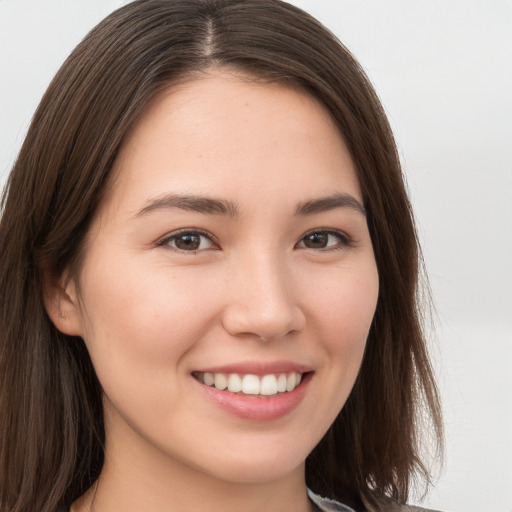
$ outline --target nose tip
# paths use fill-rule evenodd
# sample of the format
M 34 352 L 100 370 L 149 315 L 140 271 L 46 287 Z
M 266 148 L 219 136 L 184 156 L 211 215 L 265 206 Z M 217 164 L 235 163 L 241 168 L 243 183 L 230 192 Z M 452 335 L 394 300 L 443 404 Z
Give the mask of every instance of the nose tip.
M 239 303 L 235 304 L 230 304 L 226 309 L 223 320 L 224 327 L 232 336 L 249 335 L 254 336 L 258 341 L 267 342 L 284 337 L 290 334 L 301 331 L 305 323 L 304 316 L 299 308 L 291 304 L 284 308 L 274 302 L 265 304 L 264 309 L 260 309 L 254 306 L 254 301 L 252 301 L 252 305 Z
M 262 342 L 266 342 L 277 339 L 302 330 L 305 324 L 305 315 L 294 293 L 292 280 L 283 273 L 258 271 L 253 268 L 251 272 L 230 280 L 230 287 L 223 316 L 223 326 L 232 336 L 250 335 Z

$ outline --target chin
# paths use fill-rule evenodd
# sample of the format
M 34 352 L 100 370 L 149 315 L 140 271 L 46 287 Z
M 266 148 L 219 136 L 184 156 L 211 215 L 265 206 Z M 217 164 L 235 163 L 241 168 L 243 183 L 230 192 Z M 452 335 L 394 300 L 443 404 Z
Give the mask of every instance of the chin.
M 209 465 L 211 469 L 207 472 L 216 478 L 227 482 L 239 484 L 261 484 L 275 482 L 297 472 L 304 472 L 305 460 L 308 453 L 296 447 L 286 451 L 269 448 L 260 448 L 249 450 L 241 449 L 231 453 L 229 457 L 219 457 Z
M 297 465 L 275 465 L 273 461 L 269 461 L 263 464 L 261 463 L 256 464 L 246 461 L 245 463 L 235 464 L 231 467 L 225 467 L 221 472 L 217 471 L 213 476 L 217 479 L 227 482 L 240 485 L 263 484 L 279 481 L 284 479 L 298 471 L 303 472 L 304 461 L 300 461 Z

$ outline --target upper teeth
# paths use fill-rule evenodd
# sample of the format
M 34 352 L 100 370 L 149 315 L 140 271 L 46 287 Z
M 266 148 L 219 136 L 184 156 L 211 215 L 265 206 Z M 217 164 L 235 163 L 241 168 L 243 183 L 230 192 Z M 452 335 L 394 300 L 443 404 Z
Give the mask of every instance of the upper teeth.
M 210 373 L 206 372 L 202 374 L 196 374 L 196 377 L 207 385 L 212 386 L 219 390 L 227 390 L 234 393 L 242 392 L 243 394 L 254 395 L 274 395 L 280 392 L 288 392 L 294 390 L 300 383 L 303 374 L 295 372 L 276 374 L 270 374 L 262 376 L 251 374 L 242 375 L 234 373 L 229 374 L 223 373 Z

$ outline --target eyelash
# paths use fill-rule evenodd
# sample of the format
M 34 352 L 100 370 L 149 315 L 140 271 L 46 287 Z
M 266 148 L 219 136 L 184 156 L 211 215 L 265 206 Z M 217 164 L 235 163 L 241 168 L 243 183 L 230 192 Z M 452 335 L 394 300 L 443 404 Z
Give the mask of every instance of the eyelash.
M 354 242 L 346 233 L 340 231 L 320 228 L 315 229 L 310 231 L 303 235 L 297 244 L 304 242 L 305 239 L 313 235 L 324 235 L 336 237 L 338 239 L 338 243 L 333 246 L 330 246 L 319 248 L 302 247 L 302 248 L 315 250 L 324 252 L 331 251 L 342 250 L 347 248 L 353 246 Z
M 185 254 L 194 255 L 205 250 L 209 250 L 213 248 L 218 248 L 218 244 L 217 244 L 213 235 L 207 232 L 201 230 L 189 229 L 186 228 L 175 232 L 165 237 L 157 243 L 158 248 L 159 247 L 169 246 L 172 250 L 173 249 L 180 253 Z M 170 245 L 172 241 L 176 241 L 179 237 L 184 235 L 195 236 L 208 239 L 214 247 L 206 249 L 186 250 L 178 247 L 174 247 Z
M 214 236 L 209 233 L 204 231 L 185 228 L 171 234 L 160 240 L 157 244 L 158 247 L 162 247 L 167 246 L 183 254 L 194 255 L 205 250 L 218 249 L 219 247 Z M 318 228 L 308 232 L 302 236 L 295 246 L 304 249 L 310 249 L 314 251 L 324 252 L 340 250 L 353 246 L 353 240 L 344 232 L 333 230 Z M 171 245 L 171 243 L 186 235 L 193 237 L 207 238 L 213 247 L 204 248 L 200 248 L 193 250 L 187 250 Z M 304 246 L 300 247 L 299 244 L 304 243 L 305 239 L 314 235 L 335 237 L 339 240 L 334 246 L 320 247 L 315 248 Z

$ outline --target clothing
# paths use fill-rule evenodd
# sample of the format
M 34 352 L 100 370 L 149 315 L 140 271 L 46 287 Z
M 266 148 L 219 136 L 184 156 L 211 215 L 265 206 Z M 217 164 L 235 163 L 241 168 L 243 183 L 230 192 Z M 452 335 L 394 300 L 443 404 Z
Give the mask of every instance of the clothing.
M 320 512 L 355 512 L 352 508 L 327 498 L 323 498 L 317 495 L 308 489 L 308 494 L 310 499 Z M 436 512 L 436 511 L 419 507 L 408 505 L 402 505 L 392 501 L 390 501 L 390 505 L 386 512 Z
M 352 508 L 335 501 L 331 500 L 327 498 L 323 498 L 318 495 L 314 493 L 308 488 L 308 494 L 309 498 L 318 509 L 321 512 L 354 512 Z

